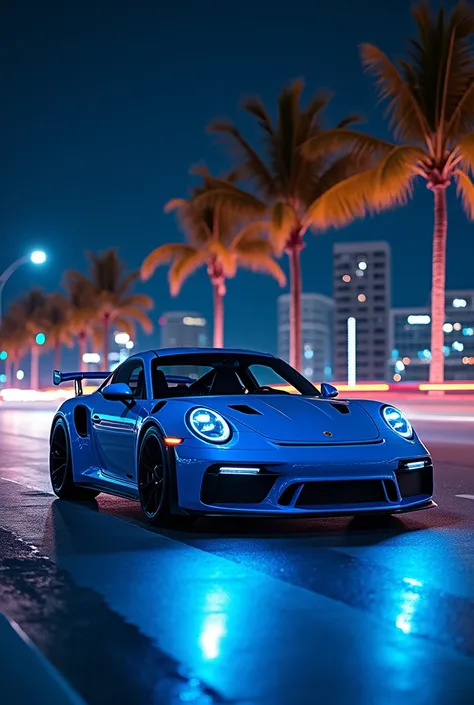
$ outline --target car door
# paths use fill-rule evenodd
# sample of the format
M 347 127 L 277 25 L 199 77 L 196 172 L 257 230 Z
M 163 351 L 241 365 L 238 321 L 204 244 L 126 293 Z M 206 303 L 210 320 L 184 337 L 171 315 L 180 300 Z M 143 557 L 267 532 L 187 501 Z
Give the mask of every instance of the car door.
M 134 395 L 133 405 L 127 404 L 121 401 L 105 399 L 99 391 L 97 395 L 97 399 L 92 412 L 92 431 L 99 464 L 104 474 L 129 482 L 135 478 L 135 451 L 137 423 L 142 400 L 146 399 L 146 390 L 143 360 L 134 358 L 123 363 L 115 372 L 109 383 L 125 383 L 131 388 Z

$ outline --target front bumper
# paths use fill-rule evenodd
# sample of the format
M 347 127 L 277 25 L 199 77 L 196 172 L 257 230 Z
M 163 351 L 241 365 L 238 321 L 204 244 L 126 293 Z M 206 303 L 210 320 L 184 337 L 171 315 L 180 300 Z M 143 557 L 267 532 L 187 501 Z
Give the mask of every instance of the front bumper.
M 433 468 L 431 458 L 419 439 L 412 442 L 391 446 L 386 442 L 348 446 L 289 446 L 263 450 L 227 450 L 221 447 L 179 446 L 176 450 L 177 503 L 180 509 L 190 513 L 282 516 L 287 515 L 323 516 L 352 515 L 363 513 L 400 513 L 433 506 Z M 218 471 L 224 466 L 234 468 L 260 468 L 257 475 L 222 474 Z

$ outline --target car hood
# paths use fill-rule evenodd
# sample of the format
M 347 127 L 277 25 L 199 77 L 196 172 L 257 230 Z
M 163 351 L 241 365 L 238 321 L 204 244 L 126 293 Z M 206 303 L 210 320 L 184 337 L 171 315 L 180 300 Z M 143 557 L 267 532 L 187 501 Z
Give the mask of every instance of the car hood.
M 241 395 L 230 397 L 208 397 L 205 401 L 201 398 L 202 405 L 214 409 L 227 417 L 244 424 L 251 429 L 274 441 L 282 443 L 343 443 L 376 441 L 379 437 L 379 430 L 367 411 L 355 401 L 342 401 L 287 395 Z

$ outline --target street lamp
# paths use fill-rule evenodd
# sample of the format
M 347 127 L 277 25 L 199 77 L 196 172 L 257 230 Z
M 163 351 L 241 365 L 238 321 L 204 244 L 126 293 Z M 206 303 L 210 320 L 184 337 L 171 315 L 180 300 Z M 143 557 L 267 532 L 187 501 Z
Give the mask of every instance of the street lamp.
M 30 255 L 26 255 L 16 260 L 0 275 L 0 325 L 2 320 L 2 294 L 4 286 L 12 274 L 22 265 L 26 263 L 31 262 L 36 265 L 43 264 L 46 260 L 46 254 L 42 251 L 33 251 Z

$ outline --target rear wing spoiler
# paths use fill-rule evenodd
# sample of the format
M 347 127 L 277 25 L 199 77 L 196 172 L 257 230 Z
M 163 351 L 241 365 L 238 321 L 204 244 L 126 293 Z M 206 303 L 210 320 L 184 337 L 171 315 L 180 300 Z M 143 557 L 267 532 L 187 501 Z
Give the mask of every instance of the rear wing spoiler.
M 111 372 L 103 371 L 91 372 L 93 371 L 81 372 L 70 372 L 66 373 L 58 370 L 53 370 L 52 380 L 54 385 L 58 386 L 64 382 L 74 381 L 75 385 L 75 392 L 76 396 L 80 396 L 83 394 L 82 383 L 83 380 L 93 379 L 100 380 L 104 380 L 110 376 Z
M 90 379 L 94 380 L 105 380 L 110 376 L 111 372 L 104 371 L 70 372 L 66 373 L 58 370 L 54 370 L 52 375 L 53 385 L 58 386 L 64 382 L 74 381 L 75 385 L 75 393 L 77 397 L 83 395 L 82 381 Z M 189 384 L 195 381 L 193 378 L 185 376 L 171 375 L 166 377 L 167 383 L 176 384 Z

